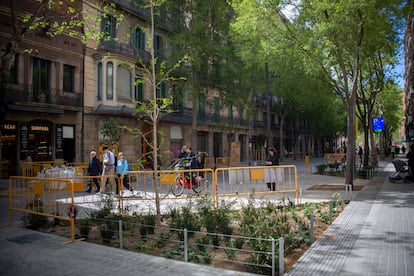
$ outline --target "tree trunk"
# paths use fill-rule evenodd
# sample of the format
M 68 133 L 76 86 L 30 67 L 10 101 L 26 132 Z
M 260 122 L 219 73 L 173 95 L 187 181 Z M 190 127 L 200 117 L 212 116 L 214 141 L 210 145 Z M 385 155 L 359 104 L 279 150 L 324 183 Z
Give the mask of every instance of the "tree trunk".
M 345 184 L 351 184 L 353 190 L 353 185 L 355 165 L 355 141 L 356 135 L 355 114 L 356 94 L 354 93 L 348 98 L 347 103 L 347 145 L 346 162 L 347 160 L 345 179 Z

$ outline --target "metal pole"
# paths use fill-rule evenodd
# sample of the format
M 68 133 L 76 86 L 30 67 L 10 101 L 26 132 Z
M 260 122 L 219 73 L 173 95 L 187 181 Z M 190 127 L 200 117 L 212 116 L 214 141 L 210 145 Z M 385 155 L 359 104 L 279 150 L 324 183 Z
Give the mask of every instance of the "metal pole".
M 271 125 L 270 106 L 271 94 L 270 89 L 269 78 L 268 63 L 265 63 L 265 72 L 266 92 L 266 132 L 267 142 L 267 149 L 273 147 L 273 140 L 271 130 Z
M 284 237 L 280 237 L 279 240 L 279 275 L 283 275 L 284 273 Z
M 184 254 L 185 262 L 188 262 L 188 249 L 187 236 L 188 232 L 187 234 L 187 230 L 185 227 L 184 232 Z
M 274 238 L 271 239 L 272 247 L 272 276 L 275 276 L 275 242 Z
M 120 245 L 120 249 L 123 249 L 123 227 L 122 220 L 119 220 L 119 235 Z

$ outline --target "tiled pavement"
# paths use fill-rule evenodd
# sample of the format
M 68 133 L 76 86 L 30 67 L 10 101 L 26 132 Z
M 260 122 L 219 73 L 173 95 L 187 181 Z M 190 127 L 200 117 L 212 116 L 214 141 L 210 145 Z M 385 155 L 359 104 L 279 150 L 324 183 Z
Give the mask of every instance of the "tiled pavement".
M 296 264 L 292 270 L 285 274 L 290 276 L 299 275 L 392 275 L 405 276 L 414 275 L 414 183 L 390 183 L 388 177 L 395 169 L 391 163 L 382 162 L 380 172 L 351 202 L 320 239 L 315 242 Z

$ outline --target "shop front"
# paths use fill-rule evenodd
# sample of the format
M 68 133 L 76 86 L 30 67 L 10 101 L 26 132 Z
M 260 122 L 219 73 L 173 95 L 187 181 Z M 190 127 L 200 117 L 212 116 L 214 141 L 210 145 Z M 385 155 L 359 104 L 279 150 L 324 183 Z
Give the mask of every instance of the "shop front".
M 32 162 L 39 162 L 59 160 L 64 160 L 68 162 L 74 162 L 75 158 L 75 126 L 71 125 L 56 124 L 47 120 L 38 119 L 27 122 L 9 121 L 4 121 L 1 125 L 1 173 L 0 177 L 4 179 L 15 175 L 19 175 L 19 168 L 21 161 Z

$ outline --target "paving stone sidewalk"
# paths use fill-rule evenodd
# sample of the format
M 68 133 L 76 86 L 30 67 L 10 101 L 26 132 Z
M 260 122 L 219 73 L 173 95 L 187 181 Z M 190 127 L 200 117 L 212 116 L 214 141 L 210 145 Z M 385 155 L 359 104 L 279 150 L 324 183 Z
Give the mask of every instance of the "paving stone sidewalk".
M 414 183 L 390 183 L 388 177 L 395 169 L 391 163 L 381 162 L 380 166 L 381 170 L 365 188 L 352 200 L 348 206 L 334 222 L 321 238 L 317 240 L 295 265 L 292 270 L 285 274 L 290 276 L 299 275 L 384 275 L 406 276 L 414 275 Z

